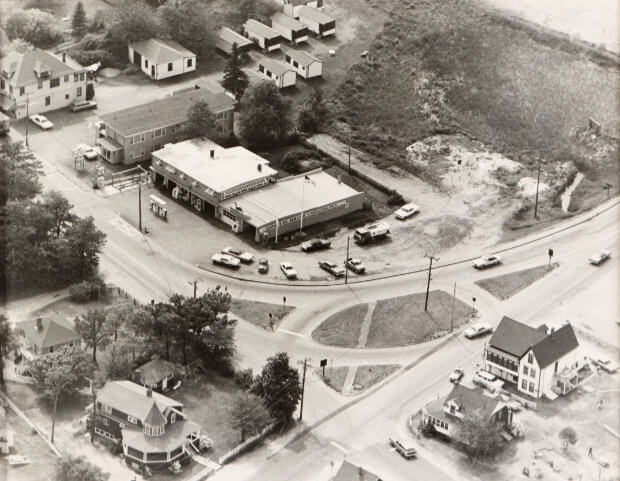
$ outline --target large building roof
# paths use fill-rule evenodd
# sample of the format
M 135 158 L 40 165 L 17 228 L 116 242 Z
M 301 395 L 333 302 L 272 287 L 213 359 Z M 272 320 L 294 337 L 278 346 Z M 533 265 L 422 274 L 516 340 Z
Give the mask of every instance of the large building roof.
M 506 316 L 504 316 L 501 320 L 495 331 L 489 341 L 489 346 L 503 351 L 520 359 L 530 348 L 546 337 L 546 328 L 542 326 L 538 328 L 534 328 Z
M 320 169 L 298 175 L 287 177 L 273 184 L 240 195 L 223 203 L 225 207 L 241 210 L 249 224 L 258 227 L 271 223 L 279 219 L 298 214 L 302 211 L 302 202 L 304 212 L 359 195 L 360 193 Z
M 152 62 L 158 64 L 162 64 L 176 61 L 177 60 L 189 57 L 195 57 L 195 54 L 178 43 L 174 41 L 151 38 L 149 39 L 129 44 L 129 46 Z
M 213 114 L 234 109 L 235 101 L 224 93 L 213 93 L 206 89 L 201 88 L 180 93 L 139 105 L 100 116 L 103 122 L 121 135 L 128 136 L 180 123 L 186 121 L 189 108 L 195 103 L 202 100 L 206 101 Z
M 308 66 L 313 63 L 316 62 L 322 63 L 322 61 L 317 58 L 306 52 L 301 50 L 291 49 L 285 48 L 287 49 L 282 49 L 284 53 L 288 55 L 293 59 L 297 61 L 300 65 Z
M 223 192 L 240 185 L 253 181 L 277 175 L 277 171 L 271 168 L 267 160 L 240 146 L 225 148 L 207 139 L 192 139 L 173 144 L 166 144 L 163 149 L 153 152 L 154 159 L 159 159 L 178 172 L 182 173 L 216 192 Z M 215 153 L 211 158 L 211 151 Z
M 253 42 L 243 36 L 235 31 L 227 27 L 221 27 L 218 31 L 218 37 L 231 45 L 236 42 L 237 47 L 241 48 L 249 45 L 253 45 Z
M 299 10 L 299 15 L 301 19 L 302 16 L 318 23 L 323 24 L 334 21 L 334 19 L 321 11 L 314 8 L 306 5 L 302 5 Z
M 381 481 L 381 479 L 375 474 L 368 471 L 360 466 L 355 465 L 346 460 L 344 460 L 333 481 Z
M 8 54 L 0 60 L 0 71 L 3 77 L 7 79 L 14 87 L 19 87 L 37 83 L 39 77 L 37 72 L 49 71 L 50 75 L 44 78 L 55 78 L 76 72 L 76 70 L 53 55 L 45 51 L 39 50 L 35 50 L 22 53 L 12 52 Z
M 77 342 L 81 339 L 78 333 L 69 327 L 66 322 L 59 318 L 45 317 L 47 318 L 40 318 L 40 329 L 37 328 L 37 319 L 32 319 L 23 321 L 18 324 L 18 328 L 22 330 L 27 340 L 41 349 L 47 348 L 67 343 L 71 341 Z
M 280 37 L 280 33 L 268 26 L 256 20 L 252 19 L 248 19 L 244 25 L 244 28 L 250 30 L 255 33 L 263 37 L 268 39 Z
M 140 420 L 144 420 L 150 412 L 154 401 L 162 414 L 167 408 L 182 408 L 183 404 L 180 402 L 155 392 L 151 392 L 151 396 L 148 396 L 146 388 L 130 381 L 122 380 L 124 381 L 108 381 L 104 387 L 97 394 L 97 401 L 112 407 L 126 414 L 128 414 Z
M 579 344 L 573 328 L 570 324 L 565 324 L 559 329 L 551 331 L 545 338 L 532 347 L 533 352 L 540 369 L 543 369 L 570 352 L 577 348 Z

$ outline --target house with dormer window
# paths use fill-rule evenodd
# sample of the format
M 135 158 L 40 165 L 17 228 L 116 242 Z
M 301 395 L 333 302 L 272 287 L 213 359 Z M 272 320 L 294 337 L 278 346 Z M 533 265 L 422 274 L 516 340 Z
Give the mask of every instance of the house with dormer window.
M 121 445 L 126 461 L 131 465 L 157 468 L 198 452 L 200 436 L 200 426 L 189 420 L 183 412 L 183 403 L 157 393 L 150 389 L 129 381 L 110 381 L 96 394 L 95 434 Z
M 41 50 L 35 50 L 22 53 L 12 52 L 0 59 L 0 108 L 19 119 L 38 113 L 42 113 L 67 107 L 74 101 L 86 100 L 86 89 L 88 81 L 85 69 L 75 69 L 52 54 Z

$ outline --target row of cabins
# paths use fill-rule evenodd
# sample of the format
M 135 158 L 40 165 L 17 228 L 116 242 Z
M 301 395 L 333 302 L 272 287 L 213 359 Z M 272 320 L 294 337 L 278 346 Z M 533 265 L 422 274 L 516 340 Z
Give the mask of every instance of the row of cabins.
M 285 50 L 284 53 L 283 63 L 268 59 L 261 59 L 258 63 L 257 69 L 258 73 L 266 79 L 274 82 L 277 87 L 280 89 L 296 85 L 296 77 L 299 76 L 307 80 L 322 76 L 322 67 L 323 63 L 315 57 L 303 51 L 293 50 Z

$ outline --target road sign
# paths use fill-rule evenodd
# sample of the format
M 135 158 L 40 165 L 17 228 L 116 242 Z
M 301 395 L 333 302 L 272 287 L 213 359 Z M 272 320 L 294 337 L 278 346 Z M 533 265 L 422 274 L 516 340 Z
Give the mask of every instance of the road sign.
M 327 359 L 321 359 L 320 362 L 320 367 L 322 368 L 323 374 L 323 378 L 325 378 L 325 368 L 327 364 Z
M 549 248 L 548 251 L 548 253 L 549 257 L 553 257 L 554 253 L 553 249 Z

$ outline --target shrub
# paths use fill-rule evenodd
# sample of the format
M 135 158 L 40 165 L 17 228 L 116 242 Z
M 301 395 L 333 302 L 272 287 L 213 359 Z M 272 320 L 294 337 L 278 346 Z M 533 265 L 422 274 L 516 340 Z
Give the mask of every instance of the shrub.
M 106 50 L 87 50 L 69 49 L 68 55 L 82 65 L 90 65 L 101 61 L 102 68 L 116 66 L 116 61 L 112 55 Z
M 401 205 L 405 203 L 405 201 L 401 194 L 396 191 L 392 191 L 392 192 L 389 196 L 386 202 L 389 206 Z
M 248 390 L 251 386 L 253 382 L 253 373 L 251 367 L 246 369 L 240 370 L 236 372 L 234 377 L 235 383 L 239 386 L 244 390 Z
M 80 303 L 88 302 L 97 299 L 98 297 L 105 296 L 105 283 L 99 278 L 92 278 L 94 279 L 82 281 L 69 287 L 69 294 L 72 301 Z
M 62 41 L 63 35 L 55 17 L 51 14 L 37 9 L 31 9 L 27 10 L 19 10 L 10 15 L 6 22 L 6 34 L 11 41 L 19 38 L 24 40 L 39 48 L 47 48 Z

